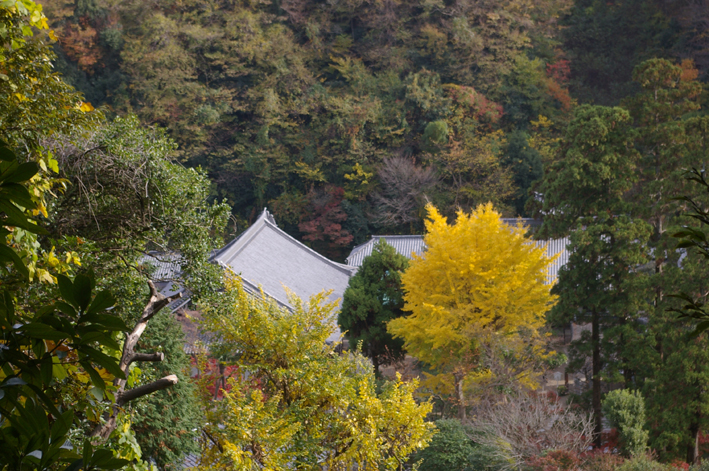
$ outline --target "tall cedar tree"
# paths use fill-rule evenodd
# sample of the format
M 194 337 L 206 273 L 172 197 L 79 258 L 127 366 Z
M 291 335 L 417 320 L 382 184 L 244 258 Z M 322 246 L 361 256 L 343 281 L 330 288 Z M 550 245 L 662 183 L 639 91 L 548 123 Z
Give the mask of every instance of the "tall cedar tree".
M 676 309 L 659 312 L 651 326 L 650 336 L 658 341 L 648 344 L 660 347 L 647 349 L 645 363 L 653 380 L 646 383 L 646 394 L 651 411 L 652 445 L 664 459 L 680 457 L 685 453 L 687 462 L 694 462 L 699 455 L 699 434 L 706 429 L 709 412 L 709 369 L 707 329 L 706 299 L 708 274 L 706 226 L 709 221 L 706 210 L 709 194 L 705 191 L 684 200 L 693 208 L 684 216 L 694 219 L 684 221 L 686 226 L 673 236 L 685 238 L 680 246 L 686 249 L 686 255 L 681 262 L 682 271 L 676 271 L 672 280 L 678 296 L 689 303 L 680 311 L 687 316 L 676 317 Z M 686 131 L 690 135 L 688 151 L 694 155 L 694 163 L 698 164 L 706 157 L 709 138 L 709 120 L 705 117 L 696 117 L 686 120 Z M 692 178 L 704 190 L 708 188 L 705 172 L 694 168 Z M 701 223 L 703 227 L 697 227 L 697 222 Z M 696 320 L 701 321 L 695 328 Z
M 495 372 L 487 368 L 485 355 L 490 345 L 503 345 L 509 358 L 521 358 L 530 345 L 538 345 L 540 328 L 545 324 L 545 314 L 555 301 L 547 281 L 548 259 L 543 248 L 536 246 L 524 237 L 524 228 L 507 226 L 490 204 L 480 206 L 469 215 L 459 210 L 455 224 L 449 225 L 432 205 L 428 206 L 429 218 L 426 223 L 425 241 L 427 249 L 423 257 L 415 257 L 402 277 L 405 294 L 405 308 L 411 315 L 389 321 L 389 330 L 394 336 L 403 339 L 408 352 L 437 371 L 428 384 L 438 384 L 446 393 L 454 395 L 461 419 L 465 419 L 467 402 L 465 388 L 479 381 L 488 381 Z M 534 371 L 519 371 L 516 380 L 530 381 Z M 526 333 L 524 346 L 516 342 Z M 533 353 L 543 354 L 540 348 Z
M 575 322 L 582 323 L 591 322 L 591 335 L 582 337 L 576 346 L 576 360 L 584 361 L 590 355 L 592 363 L 592 403 L 595 420 L 595 441 L 599 446 L 602 427 L 601 394 L 602 371 L 606 366 L 607 372 L 623 369 L 626 375 L 630 372 L 623 364 L 628 356 L 623 347 L 631 340 L 623 337 L 634 331 L 642 298 L 633 287 L 635 270 L 645 262 L 645 244 L 650 234 L 648 224 L 632 215 L 632 206 L 626 202 L 626 194 L 637 180 L 638 153 L 634 150 L 630 130 L 630 114 L 622 109 L 584 105 L 576 109 L 558 159 L 546 166 L 544 179 L 535 189 L 543 198 L 537 209 L 539 215 L 544 216 L 544 223 L 538 234 L 541 238 L 570 236 L 570 259 L 561 271 L 553 292 L 559 296 L 559 302 L 552 311 L 552 317 L 557 323 Z
M 374 246 L 372 254 L 366 258 L 356 274 L 350 279 L 348 287 L 344 293 L 342 307 L 338 316 L 338 322 L 351 346 L 356 346 L 361 341 L 363 351 L 373 362 L 375 375 L 379 375 L 379 366 L 401 358 L 403 354 L 403 341 L 392 337 L 386 328 L 386 322 L 404 315 L 404 303 L 401 285 L 401 275 L 408 265 L 408 259 L 399 253 L 382 238 Z
M 625 103 L 630 111 L 636 127 L 636 147 L 641 154 L 640 167 L 641 180 L 635 193 L 635 201 L 642 217 L 653 227 L 648 250 L 652 258 L 646 296 L 652 301 L 647 312 L 649 323 L 643 344 L 653 348 L 638 349 L 635 369 L 640 370 L 651 418 L 663 418 L 652 422 L 651 446 L 659 451 L 664 458 L 683 458 L 692 463 L 699 459 L 699 433 L 708 426 L 705 418 L 709 405 L 709 398 L 705 392 L 709 378 L 709 373 L 704 352 L 708 347 L 706 334 L 691 340 L 687 338 L 696 323 L 690 319 L 679 319 L 666 311 L 678 305 L 667 293 L 682 292 L 694 294 L 706 294 L 706 280 L 709 272 L 693 250 L 678 250 L 677 241 L 672 235 L 686 225 L 695 225 L 681 213 L 685 202 L 676 198 L 692 191 L 691 183 L 684 177 L 688 168 L 704 168 L 707 160 L 707 118 L 698 116 L 701 86 L 696 80 L 698 73 L 688 60 L 677 66 L 666 60 L 655 59 L 644 62 L 635 69 L 633 77 L 642 91 Z M 704 205 L 708 202 L 699 200 Z

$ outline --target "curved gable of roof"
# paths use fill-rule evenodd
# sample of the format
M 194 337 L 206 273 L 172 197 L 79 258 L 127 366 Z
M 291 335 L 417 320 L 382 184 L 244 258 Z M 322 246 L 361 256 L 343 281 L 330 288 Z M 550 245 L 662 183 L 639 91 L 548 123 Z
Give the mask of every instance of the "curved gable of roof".
M 253 286 L 261 286 L 265 293 L 283 305 L 288 305 L 285 288 L 290 289 L 294 294 L 307 301 L 309 297 L 325 290 L 334 290 L 328 299 L 332 301 L 341 298 L 355 269 L 331 261 L 298 241 L 280 229 L 270 213 L 265 210 L 254 224 L 241 235 L 213 256 L 214 261 L 230 268 L 241 276 L 245 282 Z

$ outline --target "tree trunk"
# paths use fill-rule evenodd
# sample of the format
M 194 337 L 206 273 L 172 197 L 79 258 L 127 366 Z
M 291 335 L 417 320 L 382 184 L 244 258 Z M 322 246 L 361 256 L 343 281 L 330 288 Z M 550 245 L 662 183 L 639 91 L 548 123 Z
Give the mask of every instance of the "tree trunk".
M 690 464 L 697 464 L 699 461 L 699 435 L 700 429 L 698 420 L 699 413 L 696 413 L 695 419 L 690 425 L 689 429 L 692 439 L 691 443 L 687 446 L 687 462 Z
M 181 297 L 181 293 L 166 297 L 158 292 L 153 282 L 148 280 L 150 291 L 150 298 L 144 309 L 143 313 L 133 329 L 126 337 L 120 362 L 119 367 L 127 379 L 130 364 L 136 361 L 148 361 L 159 362 L 164 360 L 164 356 L 161 352 L 148 354 L 135 352 L 136 346 L 148 323 L 158 312 L 172 301 Z M 105 423 L 95 427 L 90 435 L 107 439 L 117 426 L 116 419 L 119 412 L 126 403 L 138 398 L 173 386 L 179 381 L 176 375 L 169 375 L 151 383 L 125 391 L 126 378 L 115 378 L 114 383 L 117 389 L 114 395 L 116 399 L 110 411 L 105 414 Z
M 467 417 L 466 416 L 466 410 L 464 398 L 463 387 L 463 375 L 460 373 L 454 373 L 455 389 L 456 399 L 458 403 L 458 415 L 461 422 L 465 422 Z
M 601 444 L 602 421 L 601 398 L 601 366 L 600 343 L 600 314 L 594 310 L 592 317 L 592 346 L 593 350 L 592 357 L 592 404 L 595 422 L 594 433 L 594 440 L 595 446 L 600 448 Z

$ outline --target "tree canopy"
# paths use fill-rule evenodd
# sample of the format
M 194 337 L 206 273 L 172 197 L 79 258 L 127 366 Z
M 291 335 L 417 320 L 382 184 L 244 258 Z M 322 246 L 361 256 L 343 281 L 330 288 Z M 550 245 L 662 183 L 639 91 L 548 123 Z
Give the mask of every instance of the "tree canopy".
M 351 279 L 343 297 L 342 306 L 338 315 L 338 322 L 350 345 L 356 349 L 362 341 L 362 351 L 373 360 L 375 375 L 379 375 L 378 367 L 399 359 L 403 356 L 403 342 L 399 339 L 395 339 L 387 331 L 386 325 L 388 321 L 405 315 L 403 295 L 401 284 L 401 275 L 408 265 L 408 259 L 402 255 L 398 254 L 394 248 L 386 243 L 384 239 L 380 239 L 374 246 L 371 255 L 366 258 L 357 272 Z
M 326 293 L 319 294 L 307 301 L 291 296 L 292 311 L 278 306 L 275 301 L 249 295 L 244 290 L 238 276 L 227 280 L 226 291 L 210 298 L 204 306 L 204 327 L 215 334 L 215 340 L 209 347 L 227 365 L 234 365 L 238 369 L 226 379 L 223 400 L 212 402 L 212 395 L 204 397 L 209 402 L 206 432 L 209 438 L 202 450 L 204 469 L 263 468 L 278 470 L 323 466 L 334 469 L 356 467 L 365 470 L 403 470 L 408 456 L 428 443 L 435 427 L 424 419 L 431 409 L 430 403 L 417 403 L 413 396 L 417 383 L 397 380 L 386 384 L 377 393 L 373 372 L 366 359 L 356 352 L 341 355 L 335 354 L 335 345 L 326 346 L 325 340 L 336 330 L 332 320 L 334 305 L 325 303 Z
M 556 299 L 550 292 L 551 285 L 547 283 L 547 268 L 550 262 L 543 249 L 524 237 L 525 229 L 521 226 L 507 226 L 490 204 L 480 206 L 469 214 L 459 210 L 455 223 L 451 224 L 432 206 L 428 206 L 429 218 L 426 223 L 427 232 L 424 238 L 427 248 L 423 256 L 414 258 L 402 277 L 406 310 L 412 314 L 389 321 L 388 329 L 397 338 L 403 339 L 407 352 L 435 369 L 435 379 L 443 390 L 454 391 L 463 417 L 467 401 L 464 386 L 494 382 L 496 373 L 492 367 L 492 358 L 501 346 L 515 352 L 507 357 L 519 360 L 522 368 L 513 374 L 517 381 L 535 383 L 534 374 L 521 359 L 528 354 L 544 355 L 539 343 L 546 312 L 552 307 Z

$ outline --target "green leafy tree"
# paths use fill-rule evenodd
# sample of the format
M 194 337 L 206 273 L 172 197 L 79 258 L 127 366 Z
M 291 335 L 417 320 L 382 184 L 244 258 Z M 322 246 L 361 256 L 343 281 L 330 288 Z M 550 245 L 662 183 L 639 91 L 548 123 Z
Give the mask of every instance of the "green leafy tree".
M 351 346 L 356 348 L 361 341 L 363 351 L 373 362 L 375 375 L 379 375 L 379 367 L 403 357 L 403 341 L 392 337 L 386 328 L 387 322 L 405 314 L 403 295 L 401 284 L 401 273 L 408 267 L 408 259 L 399 253 L 382 238 L 376 243 L 370 256 L 366 258 L 356 274 L 351 278 L 343 296 L 342 307 L 338 315 L 338 322 Z
M 583 336 L 572 353 L 572 362 L 583 363 L 590 357 L 592 364 L 592 405 L 595 418 L 595 440 L 600 445 L 601 421 L 601 386 L 603 379 L 618 381 L 621 369 L 626 383 L 632 380 L 627 350 L 636 340 L 640 309 L 644 305 L 643 290 L 637 286 L 636 273 L 646 261 L 646 242 L 651 234 L 648 225 L 634 214 L 626 196 L 637 179 L 636 169 L 640 157 L 633 148 L 629 113 L 621 108 L 594 107 L 585 105 L 576 109 L 557 159 L 545 168 L 545 178 L 534 188 L 543 199 L 537 203 L 537 214 L 546 216 L 538 237 L 570 237 L 570 261 L 561 269 L 558 282 L 553 289 L 560 299 L 550 314 L 555 322 L 592 323 L 591 336 Z
M 646 452 L 649 435 L 645 427 L 646 416 L 645 411 L 645 402 L 639 391 L 630 391 L 623 389 L 609 392 L 603 400 L 603 411 L 610 424 L 618 430 L 624 451 L 627 455 L 635 456 Z
M 0 332 L 4 348 L 0 352 L 0 446 L 3 450 L 0 460 L 1 468 L 22 470 L 47 469 L 60 464 L 87 469 L 115 469 L 128 464 L 126 460 L 115 459 L 111 450 L 103 448 L 94 449 L 87 439 L 81 447 L 64 448 L 70 431 L 79 421 L 76 412 L 89 407 L 96 415 L 103 410 L 90 401 L 78 406 L 67 387 L 72 380 L 91 390 L 100 401 L 108 390 L 102 374 L 126 377 L 112 354 L 120 349 L 114 334 L 128 330 L 121 319 L 106 312 L 115 304 L 114 298 L 105 290 L 94 296 L 94 276 L 79 275 L 73 281 L 62 275 L 57 275 L 61 297 L 54 303 L 33 309 L 17 305 L 9 291 L 3 291 L 0 309 Z M 22 211 L 36 208 L 25 185 L 39 171 L 35 163 L 19 164 L 15 155 L 4 143 L 0 143 L 0 186 L 2 190 L 0 201 L 4 213 L 0 255 L 2 263 L 10 263 L 27 283 L 29 271 L 14 249 L 7 244 L 10 229 L 20 228 L 37 233 L 46 232 Z M 88 392 L 79 390 L 72 388 L 80 396 Z M 89 378 L 81 381 L 81 373 Z
M 224 204 L 208 204 L 209 184 L 203 173 L 186 168 L 171 159 L 176 145 L 162 131 L 144 127 L 133 115 L 105 123 L 93 130 L 67 135 L 58 134 L 44 142 L 62 166 L 59 174 L 68 181 L 70 187 L 56 200 L 50 216 L 54 222 L 51 232 L 58 242 L 56 246 L 71 249 L 82 257 L 84 267 L 93 268 L 101 285 L 112 287 L 118 301 L 115 312 L 131 324 L 142 317 L 144 305 L 135 301 L 153 295 L 146 290 L 146 279 L 152 279 L 152 271 L 140 258 L 149 250 L 159 249 L 177 268 L 168 281 L 181 284 L 196 298 L 221 286 L 219 269 L 208 262 L 209 252 L 221 243 L 219 236 L 229 209 Z M 168 390 L 161 390 L 129 405 L 137 441 L 146 457 L 150 457 L 162 470 L 179 464 L 185 455 L 196 450 L 199 406 L 189 375 L 190 361 L 184 353 L 184 343 L 180 327 L 172 313 L 162 312 L 151 320 L 137 346 L 162 354 L 163 360 L 140 364 L 141 373 L 135 379 L 135 386 L 148 386 L 156 379 L 175 375 L 177 382 Z

